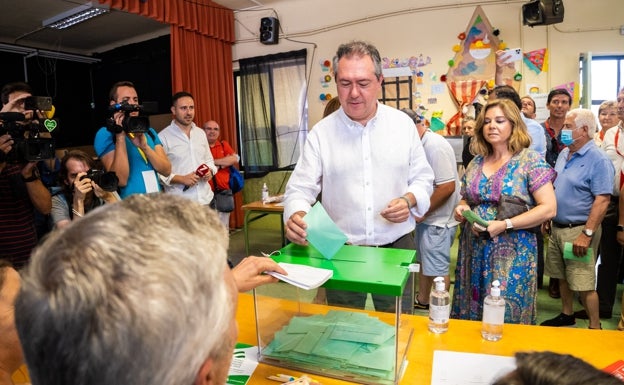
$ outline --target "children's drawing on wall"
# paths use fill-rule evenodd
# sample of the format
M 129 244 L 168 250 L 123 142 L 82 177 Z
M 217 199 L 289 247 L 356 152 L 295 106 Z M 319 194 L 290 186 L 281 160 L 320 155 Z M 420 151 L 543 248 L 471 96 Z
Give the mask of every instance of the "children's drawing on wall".
M 390 59 L 386 57 L 382 58 L 382 68 L 386 69 L 391 68 L 396 68 L 409 67 L 413 75 L 419 77 L 423 77 L 422 67 L 423 67 L 431 63 L 431 57 L 420 54 L 417 56 L 413 56 L 406 58 L 401 59 L 397 58 Z
M 498 38 L 498 30 L 493 29 L 481 7 L 477 6 L 467 27 L 466 31 L 457 35 L 460 42 L 453 47 L 455 54 L 454 58 L 448 61 L 449 69 L 445 77 L 447 85 L 458 107 L 458 111 L 446 124 L 448 135 L 461 135 L 461 119 L 464 114 L 474 115 L 473 102 L 484 86 L 493 87 L 496 69 L 496 57 L 495 52 L 500 49 L 505 49 L 506 45 Z M 504 76 L 514 77 L 514 69 L 505 67 Z

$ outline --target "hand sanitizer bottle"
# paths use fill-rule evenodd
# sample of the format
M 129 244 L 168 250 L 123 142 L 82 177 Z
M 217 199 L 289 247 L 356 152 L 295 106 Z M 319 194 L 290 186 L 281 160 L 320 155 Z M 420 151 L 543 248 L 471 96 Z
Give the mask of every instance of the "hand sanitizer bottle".
M 428 329 L 432 332 L 438 334 L 448 331 L 450 311 L 450 296 L 445 287 L 445 282 L 443 277 L 436 277 L 434 280 L 434 286 L 430 294 L 429 307 L 429 318 Z
M 500 296 L 500 282 L 496 279 L 492 284 L 490 294 L 485 297 L 483 308 L 482 329 L 481 333 L 483 338 L 489 341 L 497 341 L 502 338 L 505 313 L 505 302 L 504 298 Z
M 266 204 L 268 200 L 269 196 L 269 191 L 266 182 L 263 184 L 262 191 L 262 200 L 263 204 Z

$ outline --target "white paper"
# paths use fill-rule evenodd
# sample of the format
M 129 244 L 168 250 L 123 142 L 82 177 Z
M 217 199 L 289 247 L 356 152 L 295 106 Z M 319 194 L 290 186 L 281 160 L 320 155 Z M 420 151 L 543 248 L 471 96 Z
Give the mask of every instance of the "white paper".
M 431 381 L 431 385 L 488 385 L 516 368 L 515 359 L 514 357 L 448 351 L 440 351 L 438 350 L 433 352 L 433 363 Z
M 258 352 L 258 347 L 244 344 L 237 344 L 233 354 L 233 358 L 230 367 L 228 375 L 227 385 L 239 385 L 246 384 L 253 373 L 258 364 L 257 356 Z
M 305 265 L 293 264 L 280 262 L 279 264 L 289 275 L 284 275 L 271 271 L 267 271 L 266 273 L 297 287 L 307 290 L 313 289 L 320 286 L 333 276 L 333 272 L 332 270 L 313 267 Z
M 159 190 L 156 174 L 154 171 L 143 171 L 142 174 L 147 193 L 158 192 Z

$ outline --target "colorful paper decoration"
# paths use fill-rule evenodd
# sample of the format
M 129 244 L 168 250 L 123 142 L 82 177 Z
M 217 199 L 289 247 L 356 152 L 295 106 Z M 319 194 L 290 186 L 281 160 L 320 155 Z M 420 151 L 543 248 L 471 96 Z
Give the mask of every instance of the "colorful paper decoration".
M 472 103 L 480 89 L 494 79 L 496 70 L 496 57 L 495 53 L 500 47 L 501 42 L 492 27 L 481 7 L 477 6 L 463 36 L 460 43 L 461 47 L 460 51 L 456 53 L 454 59 L 449 62 L 449 69 L 446 75 L 446 83 L 458 107 L 458 111 L 447 123 L 447 132 L 452 135 L 459 135 L 461 128 L 461 120 L 463 107 Z M 503 76 L 511 79 L 516 71 L 505 66 Z
M 332 73 L 331 68 L 332 62 L 328 59 L 324 59 L 320 60 L 321 71 L 327 73 L 320 78 L 321 87 L 326 88 L 328 88 L 331 83 L 332 79 Z
M 576 83 L 574 82 L 569 82 L 553 87 L 553 89 L 563 89 L 567 91 L 572 97 L 573 101 L 579 100 L 578 99 L 579 95 L 578 94 L 578 87 L 576 87 Z
M 543 71 L 547 71 L 548 63 L 548 53 L 547 48 L 544 48 L 532 51 L 523 53 L 523 60 L 525 64 L 530 69 L 534 71 L 538 74 Z
M 422 53 L 418 57 L 412 56 L 409 58 L 402 59 L 396 58 L 390 59 L 386 57 L 382 58 L 382 68 L 386 69 L 391 68 L 400 68 L 409 67 L 413 75 L 418 76 L 417 73 L 422 73 L 421 68 L 431 63 L 431 59 L 429 56 L 425 57 Z

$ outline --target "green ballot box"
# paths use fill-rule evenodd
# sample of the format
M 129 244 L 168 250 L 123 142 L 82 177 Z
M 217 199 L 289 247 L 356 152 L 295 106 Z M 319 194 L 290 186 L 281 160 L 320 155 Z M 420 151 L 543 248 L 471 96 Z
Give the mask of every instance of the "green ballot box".
M 323 257 L 314 247 L 289 244 L 272 257 L 277 263 L 301 265 L 331 270 L 331 277 L 318 289 L 305 290 L 295 285 L 283 282 L 262 286 L 254 290 L 254 301 L 260 361 L 268 364 L 364 384 L 398 384 L 406 363 L 406 355 L 412 335 L 412 331 L 400 310 L 402 293 L 410 274 L 408 267 L 415 259 L 415 250 L 381 248 L 345 245 L 329 260 Z M 323 295 L 324 290 L 342 290 L 344 295 L 369 296 L 364 308 L 356 308 L 350 304 L 338 305 L 326 304 Z M 387 295 L 391 309 L 375 310 L 370 295 Z M 294 273 L 290 281 L 298 281 Z

